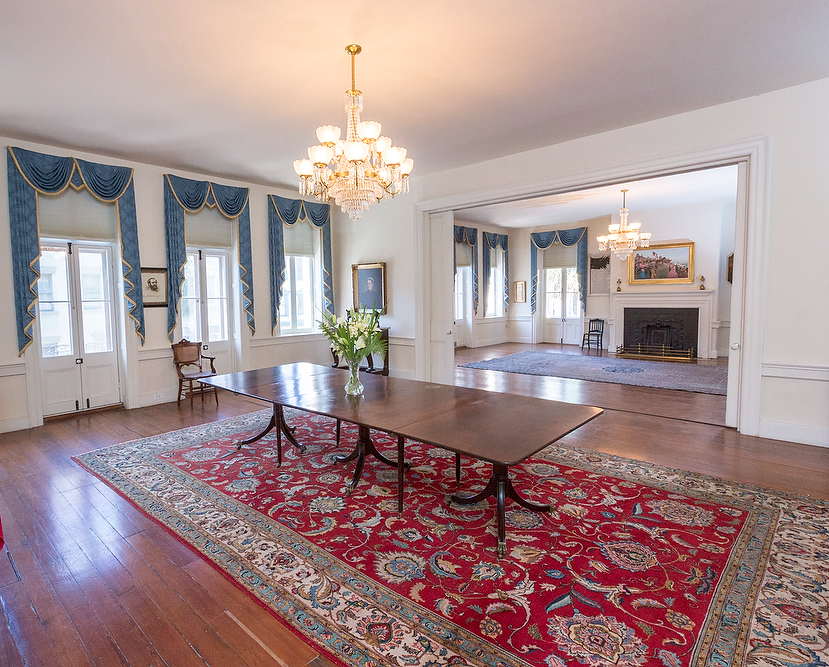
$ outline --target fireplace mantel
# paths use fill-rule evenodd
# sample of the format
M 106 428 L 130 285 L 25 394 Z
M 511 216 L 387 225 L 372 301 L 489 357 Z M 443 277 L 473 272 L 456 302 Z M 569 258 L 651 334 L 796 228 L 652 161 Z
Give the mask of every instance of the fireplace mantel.
M 613 294 L 613 307 L 614 319 L 612 351 L 623 344 L 624 326 L 624 308 L 697 308 L 699 312 L 698 347 L 697 356 L 701 358 L 717 358 L 716 346 L 712 341 L 714 331 L 715 303 L 715 290 L 695 290 L 693 291 L 658 292 L 625 292 Z

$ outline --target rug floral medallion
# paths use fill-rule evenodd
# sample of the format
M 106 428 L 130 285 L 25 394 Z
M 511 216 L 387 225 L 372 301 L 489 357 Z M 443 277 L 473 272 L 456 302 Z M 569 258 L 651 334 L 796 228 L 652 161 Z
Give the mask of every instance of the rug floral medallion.
M 350 496 L 344 492 L 354 464 L 334 464 L 333 456 L 353 447 L 357 429 L 344 424 L 341 448 L 335 449 L 334 420 L 302 413 L 287 413 L 306 454 L 287 448 L 281 468 L 276 466 L 276 443 L 271 436 L 238 450 L 236 442 L 261 430 L 270 416 L 266 411 L 118 445 L 77 457 L 80 463 L 185 542 L 252 595 L 300 636 L 340 665 L 544 667 L 793 665 L 817 667 L 829 664 L 829 503 L 771 491 L 566 446 L 567 438 L 510 471 L 516 486 L 528 499 L 553 505 L 550 513 L 529 512 L 507 500 L 507 556 L 497 558 L 494 501 L 463 506 L 447 502 L 457 489 L 452 452 L 408 441 L 404 514 L 397 517 L 397 469 L 368 460 L 361 482 Z M 464 458 L 460 491 L 476 492 L 489 479 L 490 465 Z M 376 446 L 395 458 L 396 439 L 374 433 Z

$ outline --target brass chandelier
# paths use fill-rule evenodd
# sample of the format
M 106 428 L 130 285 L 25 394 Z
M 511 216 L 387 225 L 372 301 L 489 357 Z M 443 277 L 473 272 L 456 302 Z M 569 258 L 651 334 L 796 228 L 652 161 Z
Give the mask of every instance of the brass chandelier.
M 360 121 L 360 114 L 363 107 L 361 91 L 355 86 L 355 58 L 362 50 L 358 44 L 351 44 L 344 49 L 351 57 L 351 89 L 345 92 L 345 110 L 347 115 L 346 138 L 341 140 L 341 128 L 327 124 L 316 129 L 319 144 L 308 147 L 308 159 L 294 160 L 294 169 L 300 177 L 299 195 L 314 195 L 319 201 L 334 197 L 335 203 L 355 221 L 373 204 L 388 196 L 393 198 L 396 194 L 409 192 L 408 178 L 413 168 L 413 160 L 406 157 L 406 149 L 392 145 L 391 139 L 381 135 L 381 123 L 374 121 Z
M 642 247 L 649 247 L 651 233 L 640 233 L 641 222 L 628 223 L 628 211 L 625 196 L 628 189 L 622 189 L 623 199 L 620 211 L 620 223 L 609 224 L 607 236 L 597 236 L 600 251 L 612 250 L 620 259 L 626 258 L 636 249 Z

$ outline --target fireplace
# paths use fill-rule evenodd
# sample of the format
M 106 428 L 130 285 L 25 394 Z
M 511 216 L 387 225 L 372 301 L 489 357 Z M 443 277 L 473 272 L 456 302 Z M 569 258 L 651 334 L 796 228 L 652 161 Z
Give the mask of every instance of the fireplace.
M 627 355 L 685 358 L 689 359 L 697 356 L 698 344 L 699 308 L 681 308 L 665 307 L 631 308 L 625 307 L 623 319 L 623 347 L 621 353 Z
M 705 290 L 693 289 L 655 292 L 635 290 L 630 291 L 612 294 L 612 307 L 613 319 L 610 325 L 610 349 L 618 350 L 628 342 L 626 325 L 629 311 L 638 309 L 664 314 L 676 310 L 693 310 L 696 314 L 696 330 L 692 323 L 686 322 L 683 328 L 683 342 L 674 345 L 695 348 L 694 356 L 702 359 L 717 358 L 716 346 L 713 342 L 717 327 L 716 316 L 716 290 Z M 651 339 L 670 344 L 670 333 L 664 326 L 650 331 Z M 685 360 L 690 359 L 686 353 Z

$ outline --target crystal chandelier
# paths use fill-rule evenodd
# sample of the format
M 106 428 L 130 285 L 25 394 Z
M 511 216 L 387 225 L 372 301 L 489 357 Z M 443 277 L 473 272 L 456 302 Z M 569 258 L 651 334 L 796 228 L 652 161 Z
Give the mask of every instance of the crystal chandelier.
M 621 223 L 611 223 L 608 228 L 608 235 L 596 237 L 599 243 L 599 250 L 604 251 L 610 249 L 621 259 L 628 257 L 632 251 L 640 247 L 648 247 L 652 233 L 642 233 L 638 231 L 641 225 L 639 222 L 627 223 L 628 211 L 625 205 L 625 195 L 628 190 L 622 188 L 623 199 L 620 213 Z
M 319 200 L 333 199 L 352 220 L 356 220 L 373 204 L 383 199 L 387 195 L 393 198 L 396 194 L 409 192 L 408 178 L 413 168 L 413 160 L 406 157 L 407 149 L 393 146 L 390 138 L 381 135 L 381 123 L 374 121 L 360 121 L 360 113 L 363 107 L 361 91 L 355 88 L 355 58 L 362 50 L 360 45 L 352 44 L 344 49 L 351 57 L 351 89 L 345 92 L 345 110 L 347 115 L 346 140 L 340 140 L 341 130 L 338 126 L 327 125 L 319 127 L 316 132 L 319 144 L 308 148 L 309 159 L 294 160 L 294 169 L 300 177 L 299 195 L 313 195 Z

